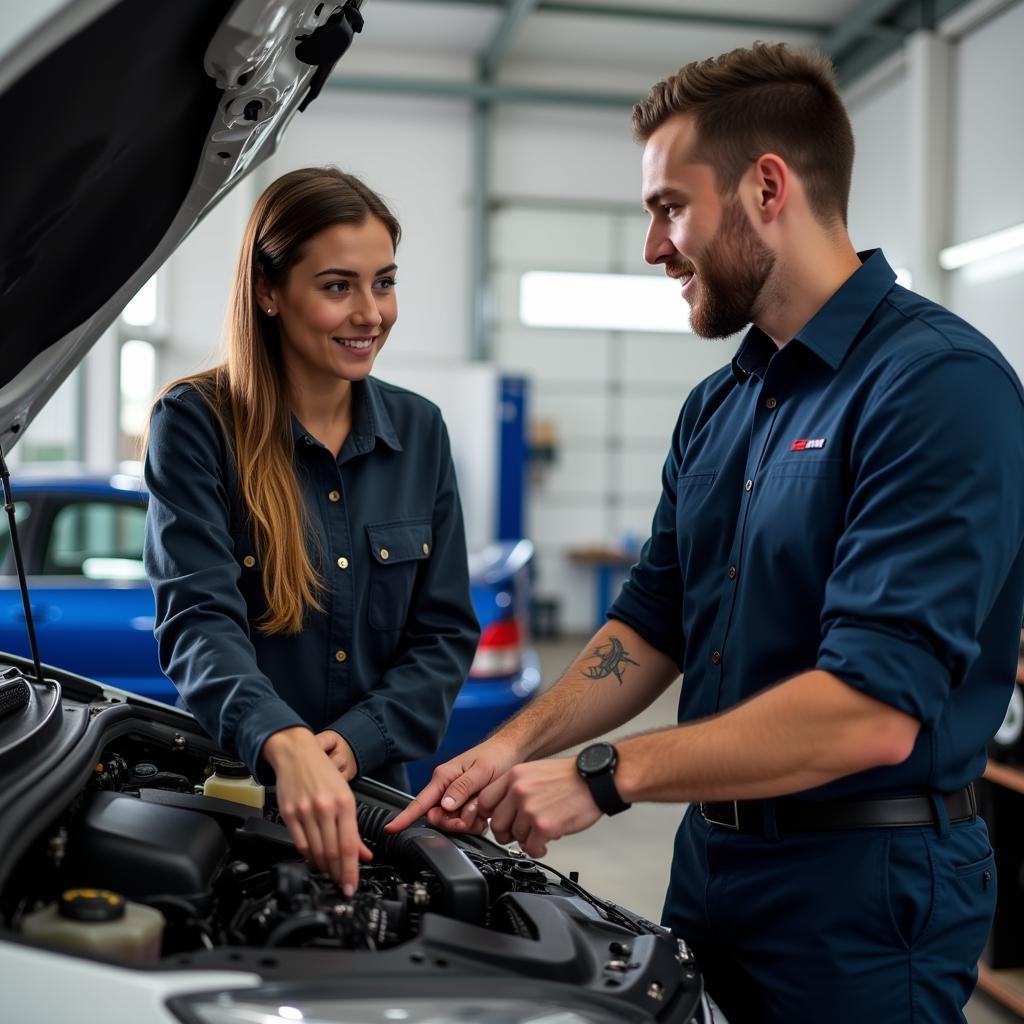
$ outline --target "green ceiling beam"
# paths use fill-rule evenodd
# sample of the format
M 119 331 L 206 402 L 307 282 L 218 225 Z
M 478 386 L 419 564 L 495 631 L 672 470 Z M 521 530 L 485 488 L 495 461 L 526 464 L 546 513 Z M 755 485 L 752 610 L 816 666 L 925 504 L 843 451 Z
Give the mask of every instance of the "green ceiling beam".
M 866 38 L 872 36 L 880 23 L 906 5 L 907 0 L 869 0 L 861 4 L 850 14 L 824 35 L 820 43 L 821 48 L 835 59 L 856 44 Z
M 754 31 L 760 30 L 807 33 L 817 35 L 823 34 L 832 28 L 831 23 L 814 20 L 780 18 L 769 14 L 748 15 L 721 13 L 712 11 L 654 7 L 640 7 L 622 3 L 612 6 L 592 2 L 579 4 L 558 0 L 539 0 L 535 9 L 541 13 L 560 14 L 658 22 L 683 26 L 690 25 L 704 25 L 737 28 Z M 501 8 L 505 7 L 505 0 L 437 0 L 438 5 Z M 379 3 L 389 0 L 374 0 Z
M 780 18 L 769 15 L 736 15 L 711 11 L 641 7 L 623 4 L 613 7 L 593 3 L 579 4 L 569 3 L 564 0 L 540 0 L 538 11 L 545 13 L 553 13 L 636 20 L 656 21 L 681 25 L 701 25 L 759 31 L 795 32 L 819 35 L 829 31 L 832 26 L 827 22 Z
M 593 91 L 500 84 L 491 82 L 432 79 L 419 79 L 383 76 L 346 76 L 337 74 L 328 79 L 327 87 L 333 90 L 367 92 L 424 97 L 542 105 L 562 105 L 620 109 L 629 108 L 643 98 L 643 94 L 632 95 Z
M 480 77 L 487 81 L 496 77 L 499 66 L 513 44 L 516 34 L 523 23 L 537 6 L 539 0 L 509 0 L 502 21 L 486 51 L 480 61 Z

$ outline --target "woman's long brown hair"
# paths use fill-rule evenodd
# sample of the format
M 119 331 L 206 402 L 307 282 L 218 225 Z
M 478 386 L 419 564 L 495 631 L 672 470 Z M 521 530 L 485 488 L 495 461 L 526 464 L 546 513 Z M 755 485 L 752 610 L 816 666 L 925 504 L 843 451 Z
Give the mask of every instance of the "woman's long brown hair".
M 175 381 L 162 394 L 183 383 L 191 383 L 213 407 L 233 444 L 242 497 L 249 516 L 249 528 L 261 564 L 267 611 L 257 624 L 262 633 L 299 633 L 307 608 L 319 609 L 323 583 L 311 562 L 308 544 L 308 519 L 293 466 L 294 445 L 277 320 L 267 315 L 257 304 L 256 283 L 260 275 L 276 286 L 283 286 L 292 267 L 302 258 L 304 244 L 323 229 L 335 224 L 362 224 L 369 215 L 383 222 L 397 248 L 401 227 L 382 199 L 357 178 L 331 167 L 297 169 L 275 180 L 260 197 L 247 223 L 231 292 L 226 331 L 226 361 L 213 369 Z

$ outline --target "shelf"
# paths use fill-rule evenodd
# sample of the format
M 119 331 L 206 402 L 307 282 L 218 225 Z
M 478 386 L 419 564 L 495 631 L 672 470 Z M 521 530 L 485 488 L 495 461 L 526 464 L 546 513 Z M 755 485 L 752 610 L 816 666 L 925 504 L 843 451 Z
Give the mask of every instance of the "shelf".
M 1024 772 L 1021 768 L 989 761 L 983 777 L 991 782 L 998 784 L 1024 794 Z
M 1018 1015 L 1024 1017 L 1024 969 L 1019 968 L 994 970 L 979 963 L 979 972 L 978 987 L 999 1002 Z

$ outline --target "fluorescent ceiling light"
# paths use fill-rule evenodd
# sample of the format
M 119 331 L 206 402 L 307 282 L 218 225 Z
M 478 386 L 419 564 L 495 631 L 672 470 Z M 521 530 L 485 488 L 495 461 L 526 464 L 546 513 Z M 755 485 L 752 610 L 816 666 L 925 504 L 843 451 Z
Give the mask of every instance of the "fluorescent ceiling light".
M 1024 273 L 1024 246 L 1012 251 L 999 254 L 963 268 L 963 279 L 970 284 L 976 284 L 994 281 Z
M 939 265 L 946 270 L 954 270 L 976 262 L 1014 250 L 1024 245 L 1024 223 L 942 249 L 939 254 Z
M 531 271 L 523 274 L 520 283 L 519 313 L 521 322 L 530 327 L 569 328 L 585 330 L 692 333 L 689 324 L 689 307 L 681 297 L 679 283 L 664 276 Z

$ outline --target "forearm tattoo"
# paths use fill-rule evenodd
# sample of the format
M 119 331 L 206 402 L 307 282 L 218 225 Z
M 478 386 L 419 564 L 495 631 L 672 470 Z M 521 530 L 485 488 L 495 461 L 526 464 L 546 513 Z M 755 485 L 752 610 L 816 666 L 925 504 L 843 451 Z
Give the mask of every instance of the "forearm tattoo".
M 625 664 L 639 665 L 638 661 L 632 660 L 617 637 L 611 636 L 606 644 L 597 646 L 592 652 L 592 656 L 598 658 L 598 663 L 584 669 L 584 676 L 593 679 L 603 679 L 613 674 L 622 686 Z

